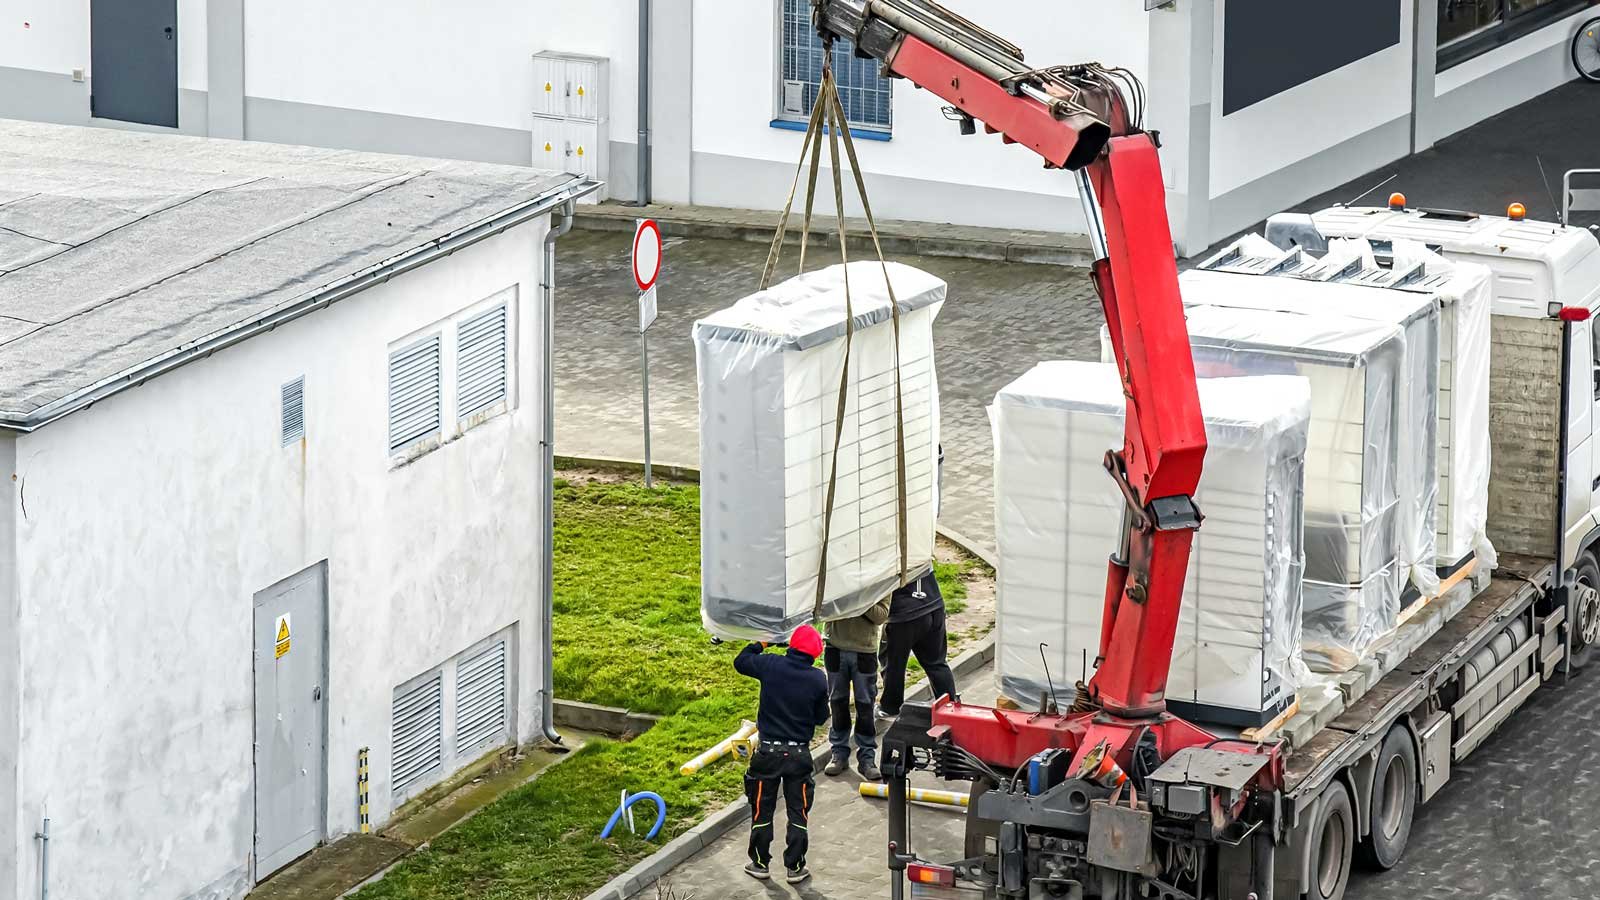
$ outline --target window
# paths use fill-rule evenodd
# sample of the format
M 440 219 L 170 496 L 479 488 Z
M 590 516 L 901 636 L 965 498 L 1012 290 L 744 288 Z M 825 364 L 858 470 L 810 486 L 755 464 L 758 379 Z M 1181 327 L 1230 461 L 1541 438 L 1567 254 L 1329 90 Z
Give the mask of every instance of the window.
M 807 122 L 820 87 L 824 54 L 822 42 L 813 25 L 811 0 L 781 0 L 782 14 L 780 52 L 781 66 L 778 103 L 778 121 Z M 834 43 L 832 65 L 847 123 L 855 128 L 887 134 L 891 125 L 891 89 L 889 80 L 881 75 L 878 61 L 855 57 L 851 42 L 840 40 Z
M 441 425 L 442 392 L 439 336 L 435 334 L 392 352 L 389 358 L 389 452 L 394 455 L 429 437 L 438 436 Z
M 502 303 L 466 319 L 459 324 L 457 334 L 457 419 L 463 419 L 505 399 L 507 395 L 507 305 Z
M 1437 39 L 1437 66 L 1440 71 L 1537 30 L 1587 5 L 1588 0 L 1438 0 Z
M 281 428 L 281 442 L 283 446 L 289 446 L 304 437 L 304 377 L 302 376 L 281 386 L 280 392 L 281 408 L 280 422 Z

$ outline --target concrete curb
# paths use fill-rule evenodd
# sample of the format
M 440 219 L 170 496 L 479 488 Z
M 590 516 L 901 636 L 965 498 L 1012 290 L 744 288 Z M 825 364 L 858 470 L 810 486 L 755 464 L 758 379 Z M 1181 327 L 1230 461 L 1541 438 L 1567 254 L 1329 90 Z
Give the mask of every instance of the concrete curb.
M 553 699 L 553 717 L 556 725 L 599 733 L 614 737 L 633 737 L 648 731 L 659 722 L 660 716 L 558 698 Z
M 878 222 L 879 237 L 885 253 L 992 260 L 1084 268 L 1092 263 L 1092 253 L 1085 236 L 1023 230 L 890 220 Z M 636 218 L 654 218 L 664 235 L 770 243 L 781 215 L 776 211 L 736 209 L 712 207 L 655 205 L 636 207 L 609 203 L 578 207 L 576 226 L 587 231 L 633 231 Z M 837 228 L 833 216 L 814 216 L 808 245 L 819 249 L 837 247 Z M 847 217 L 846 224 L 851 251 L 873 252 L 864 219 Z M 798 244 L 801 217 L 792 216 L 787 244 Z
M 586 900 L 627 900 L 655 883 L 745 820 L 748 814 L 748 802 L 742 797 L 715 812 L 599 889 L 587 896 Z M 973 674 L 993 660 L 995 652 L 994 635 L 992 631 L 950 664 L 957 679 Z M 931 684 L 924 679 L 907 692 L 908 701 L 931 700 Z M 825 765 L 832 749 L 825 743 L 813 752 L 814 765 Z
M 628 474 L 639 474 L 643 472 L 643 461 L 619 458 L 556 454 L 554 458 L 558 477 L 561 468 L 587 468 L 601 471 Z M 996 554 L 992 549 L 969 538 L 953 529 L 940 525 L 936 527 L 938 534 L 984 562 L 992 569 L 998 569 Z M 666 479 L 696 483 L 700 483 L 700 473 L 697 467 L 672 463 L 652 462 L 652 472 Z

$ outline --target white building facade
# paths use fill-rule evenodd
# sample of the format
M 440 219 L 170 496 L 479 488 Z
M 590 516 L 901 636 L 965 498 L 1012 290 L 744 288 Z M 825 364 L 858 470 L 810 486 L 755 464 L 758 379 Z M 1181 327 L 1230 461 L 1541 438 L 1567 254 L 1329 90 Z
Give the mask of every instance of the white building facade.
M 1095 60 L 1131 70 L 1150 86 L 1149 126 L 1162 131 L 1176 236 L 1191 253 L 1282 208 L 1430 144 L 1573 78 L 1566 45 L 1585 13 L 1585 0 L 1353 0 L 1335 5 L 1267 0 L 1176 0 L 1149 12 L 1143 0 L 1064 0 L 1049 7 L 948 0 L 948 6 L 1020 45 L 1038 65 Z M 160 114 L 141 118 L 190 133 L 529 164 L 537 89 L 530 57 L 540 50 L 590 54 L 609 59 L 608 114 L 595 134 L 605 147 L 610 197 L 635 197 L 638 146 L 638 0 L 600 0 L 584 4 L 482 0 L 463 6 L 420 2 L 328 4 L 299 0 L 64 0 L 34 4 L 28 28 L 0 30 L 0 115 L 68 122 L 90 121 L 96 66 L 116 66 L 118 84 L 148 84 Z M 651 197 L 658 202 L 775 209 L 784 199 L 802 138 L 792 127 L 818 69 L 807 0 L 651 0 Z M 1070 177 L 1042 170 L 1027 151 L 982 138 L 961 138 L 936 99 L 901 82 L 887 83 L 860 61 L 839 66 L 877 214 L 891 218 L 1077 232 L 1083 225 Z M 96 6 L 117 7 L 137 27 L 112 29 L 97 50 L 92 24 Z M 156 76 L 124 60 L 140 43 L 171 58 Z
M 363 762 L 370 825 L 380 827 L 400 805 L 476 759 L 540 738 L 548 647 L 542 602 L 544 503 L 543 293 L 549 213 L 583 189 L 568 177 L 481 166 L 458 179 L 433 179 L 424 161 L 173 138 L 118 148 L 114 172 L 74 154 L 103 132 L 30 126 L 0 136 L 9 161 L 36 149 L 40 163 L 0 166 L 8 187 L 41 185 L 58 157 L 86 190 L 57 192 L 83 206 L 146 201 L 145 217 L 66 249 L 8 248 L 0 279 L 7 332 L 0 439 L 0 614 L 0 886 L 0 900 L 41 896 L 43 823 L 48 820 L 49 892 L 64 897 L 234 898 L 318 843 L 360 829 Z M 24 293 L 7 290 L 34 266 L 45 268 L 75 315 L 34 322 Z M 465 191 L 476 180 L 496 213 L 412 209 L 405 193 Z M 192 188 L 220 172 L 237 182 L 172 205 L 147 195 L 164 178 Z M 92 362 L 32 373 L 61 328 Z M 238 242 L 223 221 L 184 225 L 209 197 L 244 225 Z M 329 185 L 351 173 L 392 183 L 388 190 L 338 196 Z M 196 258 L 155 252 L 174 233 Z M 10 204 L 14 216 L 53 196 L 43 191 Z M 116 251 L 132 239 L 148 251 L 132 262 Z M 407 237 L 367 256 L 386 229 Z M 97 273 L 96 253 L 116 259 L 116 274 Z M 121 351 L 93 345 L 134 346 L 133 365 L 114 360 Z M 430 259 L 416 247 L 454 251 Z

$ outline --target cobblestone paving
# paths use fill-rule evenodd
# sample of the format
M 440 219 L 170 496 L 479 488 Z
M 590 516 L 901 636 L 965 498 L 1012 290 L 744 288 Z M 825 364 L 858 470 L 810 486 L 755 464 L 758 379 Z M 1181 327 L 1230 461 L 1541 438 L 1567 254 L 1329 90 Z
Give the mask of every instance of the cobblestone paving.
M 1347 895 L 1351 900 L 1461 898 L 1580 900 L 1600 895 L 1600 683 L 1600 673 L 1564 688 L 1549 686 L 1457 771 L 1442 793 L 1420 813 L 1404 863 L 1391 873 L 1357 874 Z M 951 293 L 936 328 L 947 467 L 944 522 L 980 542 L 992 545 L 991 440 L 985 407 L 999 387 L 1044 358 L 1097 358 L 1099 310 L 1081 270 L 942 258 L 905 259 L 950 281 Z M 641 453 L 638 341 L 625 235 L 576 232 L 562 239 L 558 252 L 557 448 L 560 453 L 637 458 Z M 651 333 L 654 453 L 662 461 L 693 464 L 697 461 L 695 368 L 688 328 L 696 317 L 728 304 L 753 289 L 766 251 L 761 246 L 727 241 L 669 239 L 661 288 L 661 319 Z M 842 813 L 817 833 L 819 857 L 840 854 L 855 861 L 837 878 L 820 878 L 800 896 L 842 898 L 883 896 L 876 808 L 848 796 L 852 784 L 833 786 L 823 800 Z M 698 858 L 684 870 L 705 878 L 739 856 L 736 844 L 711 862 Z M 945 841 L 958 830 L 944 821 L 932 832 Z M 792 893 L 773 886 L 743 893 L 752 896 Z M 696 878 L 683 878 L 677 886 L 695 891 Z M 950 814 L 928 811 L 927 821 L 940 822 Z
M 901 257 L 904 261 L 941 276 L 950 284 L 950 294 L 935 327 L 946 466 L 943 518 L 946 524 L 984 545 L 992 546 L 992 442 L 986 409 L 998 389 L 1043 359 L 1098 358 L 1100 311 L 1084 269 L 933 257 Z M 557 452 L 564 454 L 639 458 L 642 454 L 640 344 L 628 253 L 630 235 L 574 231 L 557 244 Z M 765 247 L 744 242 L 668 238 L 659 291 L 660 317 L 650 333 L 652 449 L 655 460 L 691 465 L 698 463 L 697 386 L 690 330 L 694 319 L 726 306 L 755 289 L 766 254 Z M 813 257 L 823 264 L 837 261 L 837 256 Z

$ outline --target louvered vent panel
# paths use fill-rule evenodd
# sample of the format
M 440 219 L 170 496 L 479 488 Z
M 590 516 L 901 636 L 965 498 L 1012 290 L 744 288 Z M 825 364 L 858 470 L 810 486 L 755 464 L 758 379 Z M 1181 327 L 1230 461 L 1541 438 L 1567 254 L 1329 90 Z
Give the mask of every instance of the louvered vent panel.
M 458 417 L 464 417 L 506 398 L 507 393 L 507 308 L 503 303 L 462 322 L 458 330 Z
M 473 657 L 461 660 L 457 667 L 456 744 L 458 753 L 492 741 L 504 741 L 507 732 L 506 641 L 497 641 Z
M 396 689 L 392 709 L 392 790 L 397 792 L 438 767 L 442 756 L 442 675 L 436 674 L 405 689 Z
M 283 445 L 287 446 L 301 439 L 305 435 L 303 402 L 304 396 L 304 378 L 300 377 L 281 386 L 281 440 Z
M 389 451 L 393 453 L 416 441 L 439 431 L 441 415 L 441 383 L 440 338 L 436 335 L 391 353 L 389 364 Z

